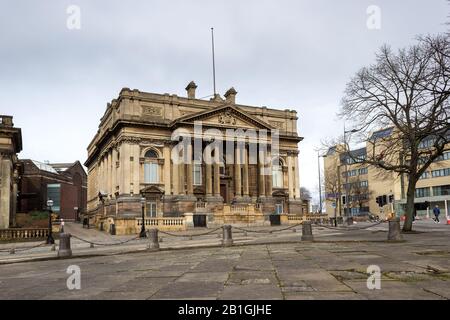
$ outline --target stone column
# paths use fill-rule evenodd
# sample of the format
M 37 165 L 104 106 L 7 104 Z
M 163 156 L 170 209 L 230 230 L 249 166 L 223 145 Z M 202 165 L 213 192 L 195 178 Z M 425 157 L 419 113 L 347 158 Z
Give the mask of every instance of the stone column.
M 259 180 L 258 185 L 259 183 L 259 197 L 265 197 L 265 185 L 264 166 L 264 155 L 265 155 L 264 151 L 258 151 L 258 166 Z
M 124 187 L 123 191 L 126 195 L 131 193 L 131 185 L 130 187 L 131 179 L 131 163 L 130 159 L 131 151 L 130 145 L 126 143 L 125 142 L 122 146 L 123 159 L 123 166 L 122 170 L 123 178 L 123 183 Z
M 170 147 L 166 145 L 164 145 L 163 150 L 164 164 L 163 166 L 164 170 L 163 175 L 165 195 L 170 195 L 171 193 L 171 160 Z
M 180 181 L 179 174 L 179 164 L 175 163 L 180 159 L 175 158 L 172 160 L 174 160 L 171 166 L 172 166 L 173 174 L 172 173 L 173 187 L 173 191 L 172 189 L 173 195 L 179 195 L 180 191 L 179 185 Z
M 184 148 L 182 152 L 183 154 L 178 165 L 178 170 L 179 178 L 178 176 L 179 182 L 179 193 L 180 195 L 184 195 L 186 194 L 185 189 L 185 164 L 184 155 L 186 151 Z
M 132 153 L 133 159 L 133 166 L 132 164 L 133 170 L 133 181 L 132 179 L 133 185 L 133 189 L 134 195 L 139 195 L 140 191 L 140 165 L 141 167 L 140 160 L 140 148 L 139 144 L 135 144 L 131 146 L 133 151 Z
M 11 213 L 11 219 L 10 224 L 14 226 L 16 225 L 16 221 L 17 203 L 18 198 L 17 197 L 18 191 L 19 173 L 17 169 L 14 170 L 13 179 L 13 187 L 11 197 L 12 201 L 11 206 L 12 204 Z
M 205 163 L 206 175 L 205 181 L 206 187 L 206 196 L 212 196 L 212 165 L 207 163 Z
M 248 168 L 249 162 L 249 158 L 248 151 L 247 147 L 244 147 L 244 153 L 243 176 L 243 193 L 245 197 L 248 197 L 249 195 L 249 166 Z
M 298 161 L 298 157 L 296 154 L 293 159 L 294 159 L 294 163 L 295 179 L 295 198 L 299 200 L 300 198 L 300 192 L 299 175 Z
M 214 165 L 214 196 L 220 196 L 220 167 L 218 162 L 214 162 L 213 167 Z
M 111 165 L 111 187 L 110 192 L 113 196 L 115 194 L 117 182 L 117 170 L 116 166 L 117 158 L 117 152 L 116 148 L 113 148 L 112 150 Z
M 192 148 L 193 150 L 192 144 L 189 144 L 187 147 L 187 162 L 186 166 L 187 174 L 186 172 L 187 182 L 187 194 L 189 195 L 193 195 L 193 155 Z
M 267 169 L 269 173 L 270 174 L 266 176 L 267 178 L 266 196 L 269 197 L 273 196 L 272 195 L 273 181 L 272 183 L 273 178 L 272 173 L 273 173 L 272 168 L 272 156 L 270 148 L 267 153 L 267 161 L 268 159 Z
M 1 172 L 1 176 L 0 199 L 0 228 L 3 229 L 9 228 L 9 224 L 11 197 L 10 199 L 11 193 L 10 187 L 11 175 L 11 169 L 12 165 L 11 160 L 6 157 L 2 159 L 0 158 Z
M 237 198 L 241 197 L 242 193 L 241 192 L 242 185 L 241 180 L 241 162 L 240 155 L 241 151 L 237 143 L 236 142 L 235 147 L 235 154 L 234 173 L 234 178 L 235 182 L 234 186 L 235 190 L 235 197 Z
M 287 172 L 288 180 L 288 185 L 289 199 L 293 199 L 294 197 L 294 180 L 295 180 L 293 175 L 294 173 L 292 169 L 293 167 L 292 161 L 292 157 L 289 153 L 287 158 L 287 162 L 288 174 Z

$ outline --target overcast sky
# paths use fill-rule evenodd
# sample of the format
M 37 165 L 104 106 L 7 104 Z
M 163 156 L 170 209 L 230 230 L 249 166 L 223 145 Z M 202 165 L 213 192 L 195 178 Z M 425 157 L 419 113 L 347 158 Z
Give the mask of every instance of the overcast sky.
M 116 97 L 123 86 L 144 91 L 185 95 L 184 87 L 193 79 L 198 85 L 197 96 L 202 97 L 212 94 L 210 26 L 215 28 L 217 85 L 220 94 L 232 86 L 238 91 L 237 103 L 297 110 L 299 134 L 305 138 L 300 145 L 300 182 L 314 193 L 318 193 L 317 155 L 314 150 L 322 139 L 342 134 L 343 122 L 336 117 L 345 84 L 357 70 L 373 61 L 375 52 L 384 42 L 395 48 L 411 45 L 418 34 L 438 33 L 446 30 L 445 24 L 450 7 L 445 0 L 414 1 L 408 0 L 370 1 L 360 0 L 260 1 L 218 1 L 206 0 L 184 1 L 119 1 L 103 0 L 41 1 L 0 0 L 0 114 L 13 115 L 15 125 L 22 128 L 24 150 L 19 157 L 54 162 L 86 161 L 86 148 L 96 131 L 107 102 Z M 73 16 L 66 11 L 71 4 L 80 7 L 81 29 L 67 29 L 67 19 Z M 373 22 L 373 10 L 368 15 L 367 8 L 375 4 L 381 11 L 380 29 L 367 28 L 367 21 Z

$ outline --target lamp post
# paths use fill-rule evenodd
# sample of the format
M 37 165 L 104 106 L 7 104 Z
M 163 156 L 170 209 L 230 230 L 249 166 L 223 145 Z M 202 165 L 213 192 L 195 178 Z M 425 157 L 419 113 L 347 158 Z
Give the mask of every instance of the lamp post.
M 139 236 L 140 238 L 144 238 L 147 237 L 145 227 L 145 199 L 143 196 L 141 199 L 141 207 L 142 219 L 141 230 Z
M 321 175 L 320 168 L 321 170 L 320 163 L 320 159 L 321 157 L 325 158 L 327 156 L 325 155 L 320 155 L 318 150 L 318 168 L 319 186 L 319 213 L 321 214 L 323 209 L 322 202 L 322 190 L 321 179 Z
M 49 244 L 54 244 L 55 242 L 52 235 L 52 210 L 53 202 L 50 198 L 47 202 L 48 214 L 49 217 L 48 224 L 49 231 L 46 243 Z
M 344 158 L 345 164 L 345 199 L 344 216 L 348 216 L 348 211 L 349 205 L 348 207 L 349 202 L 348 195 L 348 186 L 349 188 L 348 181 L 348 170 L 347 166 L 348 162 L 348 158 L 346 157 Z M 345 124 L 344 127 L 344 140 L 345 150 L 349 156 L 351 150 L 347 150 L 347 145 L 346 134 L 349 133 L 356 133 L 358 130 L 355 129 L 346 131 L 345 128 Z

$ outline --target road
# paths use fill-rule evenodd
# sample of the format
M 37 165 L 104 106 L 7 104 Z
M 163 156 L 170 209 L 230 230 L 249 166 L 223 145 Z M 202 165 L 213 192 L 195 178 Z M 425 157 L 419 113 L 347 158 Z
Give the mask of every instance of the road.
M 249 244 L 226 248 L 202 248 L 116 254 L 68 259 L 28 262 L 0 265 L 0 299 L 303 299 L 450 299 L 450 226 L 433 224 L 429 221 L 418 221 L 414 228 L 420 232 L 404 235 L 406 242 L 389 243 L 383 240 L 386 236 L 385 225 L 354 231 L 315 230 L 317 242 L 286 241 L 278 243 Z M 367 267 L 375 265 L 381 269 L 381 288 L 373 290 L 367 288 Z M 67 268 L 74 265 L 79 267 L 81 272 L 81 289 L 69 290 L 66 283 L 69 276 Z M 299 237 L 298 233 L 286 232 L 286 237 Z

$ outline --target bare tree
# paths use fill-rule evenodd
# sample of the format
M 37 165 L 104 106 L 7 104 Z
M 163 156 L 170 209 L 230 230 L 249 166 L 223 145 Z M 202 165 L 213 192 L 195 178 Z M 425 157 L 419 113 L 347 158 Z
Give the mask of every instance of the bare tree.
M 325 169 L 324 180 L 325 200 L 332 200 L 336 205 L 334 210 L 337 210 L 337 205 L 340 201 L 340 182 L 341 184 L 339 173 L 339 166 L 337 163 L 326 168 Z
M 449 75 L 450 59 L 450 48 L 449 39 L 444 36 L 420 38 L 416 45 L 394 52 L 387 46 L 382 47 L 376 56 L 375 64 L 361 69 L 347 85 L 342 103 L 341 117 L 353 122 L 360 137 L 368 142 L 367 158 L 356 161 L 399 174 L 405 174 L 409 179 L 407 191 L 406 218 L 403 230 L 408 231 L 412 229 L 412 222 L 416 184 L 420 177 L 433 161 L 443 154 L 448 146 L 450 136 L 449 111 L 450 80 Z M 385 136 L 370 136 L 374 130 L 392 127 L 392 133 Z

